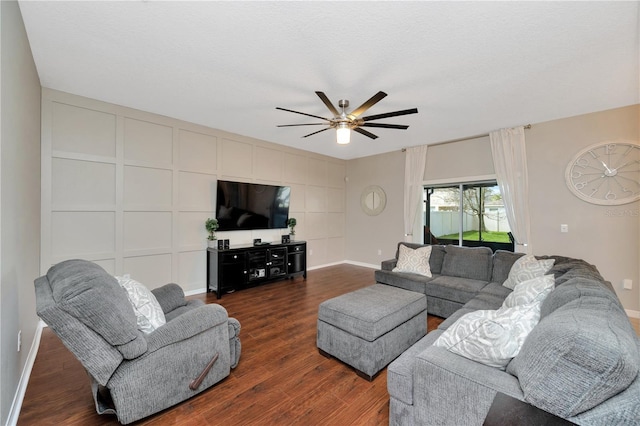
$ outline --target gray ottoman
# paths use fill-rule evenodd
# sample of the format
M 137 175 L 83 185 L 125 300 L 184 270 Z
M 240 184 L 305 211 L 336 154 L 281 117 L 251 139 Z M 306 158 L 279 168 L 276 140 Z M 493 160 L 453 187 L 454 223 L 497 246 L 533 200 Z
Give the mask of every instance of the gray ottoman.
M 319 307 L 318 317 L 317 346 L 321 354 L 335 357 L 356 369 L 357 374 L 371 381 L 378 372 L 426 334 L 427 304 L 426 295 L 382 284 L 376 284 L 322 302 Z

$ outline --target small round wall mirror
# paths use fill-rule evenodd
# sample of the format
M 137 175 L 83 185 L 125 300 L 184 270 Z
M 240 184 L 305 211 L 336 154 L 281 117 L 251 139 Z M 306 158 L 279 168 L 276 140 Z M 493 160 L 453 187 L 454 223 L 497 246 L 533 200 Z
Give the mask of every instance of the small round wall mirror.
M 361 198 L 361 207 L 364 212 L 369 215 L 374 216 L 380 214 L 384 209 L 386 205 L 386 195 L 384 191 L 381 187 L 376 185 L 372 185 L 365 188 L 362 193 Z

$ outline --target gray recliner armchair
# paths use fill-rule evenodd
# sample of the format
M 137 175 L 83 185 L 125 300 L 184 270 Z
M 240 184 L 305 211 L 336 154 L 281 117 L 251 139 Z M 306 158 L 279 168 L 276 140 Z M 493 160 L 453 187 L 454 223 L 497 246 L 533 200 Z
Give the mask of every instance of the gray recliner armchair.
M 35 280 L 37 314 L 59 337 L 65 345 L 80 361 L 90 376 L 97 413 L 114 413 L 122 424 L 127 424 L 172 406 L 201 392 L 228 376 L 239 360 L 241 348 L 239 337 L 240 325 L 236 319 L 228 317 L 226 309 L 218 304 L 205 304 L 199 300 L 187 301 L 181 288 L 174 283 L 152 290 L 165 315 L 166 323 L 148 335 L 138 330 L 135 313 L 128 299 L 127 293 L 118 283 L 116 279 L 95 263 L 77 259 L 62 262 L 50 268 L 47 274 Z

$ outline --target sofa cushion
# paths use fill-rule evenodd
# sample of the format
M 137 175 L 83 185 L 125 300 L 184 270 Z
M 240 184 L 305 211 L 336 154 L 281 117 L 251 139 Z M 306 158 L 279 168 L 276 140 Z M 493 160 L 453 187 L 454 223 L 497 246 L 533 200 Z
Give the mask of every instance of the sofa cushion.
M 465 304 L 464 303 L 464 308 L 476 310 L 496 310 L 502 307 L 505 298 L 488 292 L 482 291 L 479 293 Z
M 553 290 L 555 282 L 553 275 L 544 275 L 546 276 L 537 277 L 520 283 L 516 285 L 512 293 L 507 296 L 504 301 L 502 307 L 514 307 L 520 305 L 524 305 L 535 302 L 542 303 L 549 294 Z
M 444 347 L 451 352 L 481 363 L 504 370 L 507 365 L 518 353 L 527 336 L 539 321 L 540 301 L 529 304 L 495 310 L 480 310 L 469 313 L 461 317 L 452 325 L 434 342 L 434 346 Z
M 625 312 L 615 303 L 607 298 L 583 295 L 579 299 L 566 303 L 542 319 L 527 338 L 518 355 L 509 365 L 507 371 L 517 376 L 527 401 L 535 406 L 564 418 L 574 416 L 597 405 L 627 388 L 636 378 L 640 364 L 640 355 L 635 341 L 636 337 Z
M 432 250 L 430 258 L 430 266 L 432 274 L 442 274 L 442 268 L 446 251 L 444 245 L 432 245 Z
M 517 260 L 513 265 L 510 271 L 507 279 L 503 284 L 505 287 L 513 289 L 519 283 L 536 277 L 545 275 L 553 265 L 556 259 L 548 259 L 538 260 L 534 255 L 525 255 Z
M 376 270 L 374 273 L 374 277 L 376 282 L 424 294 L 425 290 L 426 284 L 431 281 L 434 277 L 426 277 L 421 275 L 401 272 L 395 272 L 384 270 Z
M 486 281 L 452 276 L 441 275 L 436 276 L 427 283 L 424 290 L 427 295 L 464 304 L 476 296 L 478 292 L 488 284 Z
M 574 277 L 555 288 L 545 300 L 542 306 L 541 313 L 541 319 L 552 313 L 557 309 L 566 304 L 585 296 L 605 299 L 610 302 L 617 305 L 620 309 L 624 309 L 616 294 L 608 288 L 604 282 Z
M 448 244 L 445 248 L 446 253 L 443 261 L 441 273 L 443 275 L 485 281 L 489 281 L 491 276 L 492 264 L 492 257 L 493 253 L 491 249 L 487 247 L 461 247 Z
M 119 285 L 127 291 L 128 298 L 136 316 L 138 329 L 147 334 L 152 332 L 159 327 L 166 323 L 164 313 L 154 294 L 142 284 L 135 280 L 131 279 L 129 275 L 123 276 L 116 276 Z
M 491 282 L 481 289 L 481 294 L 489 294 L 501 298 L 503 301 L 513 290 L 507 288 L 502 285 L 502 282 L 499 283 L 495 282 Z
M 628 388 L 589 410 L 582 412 L 577 416 L 568 419 L 576 424 L 585 425 L 636 425 L 640 424 L 640 373 Z M 638 349 L 640 352 L 640 338 L 636 338 Z
M 399 250 L 399 255 L 396 267 L 391 270 L 394 272 L 401 272 L 414 273 L 428 277 L 432 277 L 429 261 L 432 249 L 431 246 L 426 246 L 412 249 L 404 245 L 400 245 Z
M 554 259 L 554 264 L 548 273 L 554 275 L 556 280 L 556 287 L 573 278 L 581 278 L 604 282 L 605 282 L 604 278 L 602 277 L 595 266 L 588 263 L 584 260 L 555 255 L 553 256 L 537 256 L 538 260 Z
M 478 309 L 469 308 L 465 306 L 465 307 L 460 308 L 438 325 L 438 330 L 444 330 L 448 329 L 452 325 L 460 318 L 468 313 L 476 311 Z
M 399 257 L 400 246 L 405 246 L 412 249 L 417 249 L 422 247 L 431 246 L 431 253 L 429 261 L 431 273 L 434 274 L 440 274 L 442 269 L 442 264 L 444 259 L 445 253 L 445 245 L 433 245 L 423 244 L 404 242 L 398 242 L 395 258 L 396 259 L 400 258 Z
M 516 253 L 503 250 L 497 250 L 493 256 L 493 264 L 491 281 L 496 282 L 501 284 L 507 280 L 510 271 L 513 265 L 520 257 L 524 256 L 524 253 Z

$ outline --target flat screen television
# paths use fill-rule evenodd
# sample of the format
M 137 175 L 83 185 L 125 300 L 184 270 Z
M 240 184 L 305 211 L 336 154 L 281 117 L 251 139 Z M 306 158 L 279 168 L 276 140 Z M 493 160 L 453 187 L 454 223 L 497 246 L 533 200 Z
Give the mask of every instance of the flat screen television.
M 291 188 L 287 186 L 279 186 L 229 181 L 217 180 L 216 215 L 219 226 L 218 231 L 269 229 L 287 228 Z

